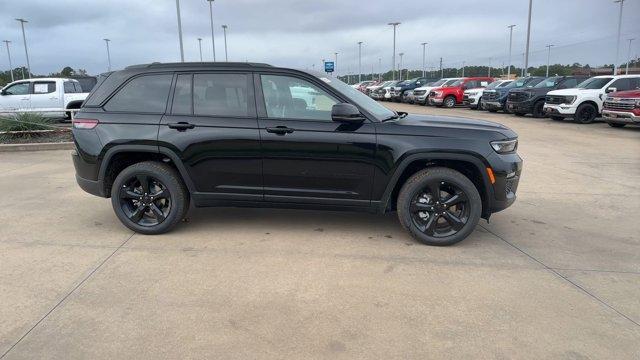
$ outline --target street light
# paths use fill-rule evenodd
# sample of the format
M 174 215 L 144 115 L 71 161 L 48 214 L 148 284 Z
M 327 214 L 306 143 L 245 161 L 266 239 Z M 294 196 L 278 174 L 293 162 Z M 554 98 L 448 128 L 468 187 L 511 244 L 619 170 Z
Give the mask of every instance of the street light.
M 396 64 L 396 56 L 395 58 L 396 52 L 396 29 L 399 24 L 402 24 L 399 22 L 393 22 L 387 24 L 393 26 L 393 45 L 392 70 L 392 80 L 395 80 Z
M 422 77 L 425 77 L 426 75 L 426 45 L 429 43 L 425 42 L 421 43 L 421 44 L 423 48 L 422 61 Z
M 9 47 L 9 43 L 12 41 L 7 40 L 3 40 L 4 43 L 5 41 L 8 57 L 10 69 L 11 79 L 12 83 L 14 80 L 13 68 L 12 63 L 10 51 Z
M 617 73 L 618 68 L 619 52 L 621 36 L 621 28 L 623 9 L 623 5 L 625 0 L 615 0 L 614 3 L 618 3 L 620 4 L 619 11 L 619 18 L 617 32 L 616 53 L 616 55 L 614 65 L 613 75 L 616 75 Z
M 463 61 L 462 64 L 462 77 L 466 76 L 465 75 L 465 61 Z
M 200 61 L 201 62 L 203 61 L 202 52 L 202 38 L 197 38 L 198 42 L 199 49 Z
M 176 0 L 177 20 L 178 30 L 179 40 L 180 54 L 181 58 L 181 62 L 184 62 L 184 53 L 183 44 L 182 29 L 181 22 L 180 7 L 179 0 Z
M 225 61 L 229 62 L 228 61 L 227 44 L 227 30 L 228 26 L 226 25 L 222 25 L 224 37 L 224 41 L 225 47 L 224 45 L 225 51 Z
M 402 53 L 399 53 L 400 58 L 399 75 L 399 79 L 401 82 L 402 78 L 402 74 L 403 62 L 403 57 L 404 53 L 400 52 Z
M 632 38 L 628 39 L 629 43 L 627 61 L 626 66 L 625 75 L 628 75 L 629 65 L 629 64 L 631 60 L 631 44 L 634 39 L 635 41 L 635 38 Z
M 31 74 L 29 58 L 26 40 L 25 32 L 24 27 L 24 23 L 25 23 L 29 22 L 24 19 L 18 18 L 19 19 L 14 19 L 21 23 L 21 27 L 22 31 L 25 53 L 27 65 L 28 74 L 27 74 L 31 79 Z
M 109 43 L 111 40 L 107 38 L 104 38 L 106 39 L 102 39 L 105 41 L 107 54 L 108 64 L 108 69 L 109 73 L 111 71 L 111 67 L 110 52 Z
M 338 52 L 334 52 L 334 59 L 335 57 L 334 66 L 334 71 L 336 75 L 336 77 L 338 76 L 337 69 L 338 56 Z
M 381 73 L 382 69 L 381 64 L 381 58 L 379 58 L 378 65 L 378 80 L 381 81 L 381 75 L 382 77 Z
M 528 22 L 527 29 L 526 50 L 525 55 L 523 76 L 526 76 L 528 69 L 529 52 L 530 36 L 531 22 L 532 4 L 532 0 L 529 0 Z
M 492 59 L 490 56 L 489 60 L 488 73 L 488 77 L 491 77 L 491 63 Z
M 549 73 L 550 59 L 550 53 L 551 47 L 555 46 L 551 44 L 545 46 L 548 48 L 547 66 L 546 69 L 546 77 L 549 77 Z
M 358 57 L 359 55 L 358 64 L 358 82 L 361 82 L 361 72 L 362 74 L 361 67 L 361 53 L 362 41 L 359 41 L 358 44 L 359 49 L 358 50 Z
M 209 3 L 210 15 L 211 35 L 212 44 L 213 58 L 214 63 L 216 60 L 215 44 L 214 31 L 214 25 L 213 18 L 212 5 L 214 0 L 207 0 Z
M 511 78 L 510 77 L 511 64 L 512 54 L 512 43 L 513 27 L 517 26 L 515 25 L 510 25 L 506 27 L 508 27 L 510 32 L 509 41 L 509 51 L 508 62 L 507 79 Z

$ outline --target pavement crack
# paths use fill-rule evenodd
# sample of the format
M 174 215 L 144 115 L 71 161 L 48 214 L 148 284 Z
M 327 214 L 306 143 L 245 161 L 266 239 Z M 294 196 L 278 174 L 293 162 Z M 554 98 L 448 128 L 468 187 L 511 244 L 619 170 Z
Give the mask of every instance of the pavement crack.
M 0 356 L 0 359 L 3 359 L 10 352 L 27 336 L 41 323 L 63 303 L 70 296 L 81 286 L 95 273 L 110 259 L 135 235 L 135 231 L 126 239 L 111 253 L 104 259 L 71 290 L 42 317 L 11 346 Z
M 640 328 L 640 323 L 634 320 L 630 317 L 615 308 L 586 289 L 562 274 L 554 268 L 550 267 L 511 242 L 507 240 L 501 236 L 481 225 L 477 225 L 515 249 L 529 258 L 539 264 L 547 270 L 554 274 L 560 278 L 566 281 L 587 295 L 632 323 Z

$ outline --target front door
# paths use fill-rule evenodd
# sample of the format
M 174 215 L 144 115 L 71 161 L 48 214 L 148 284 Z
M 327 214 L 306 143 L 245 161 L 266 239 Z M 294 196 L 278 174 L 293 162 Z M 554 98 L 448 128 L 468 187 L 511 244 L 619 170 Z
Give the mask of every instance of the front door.
M 260 142 L 255 107 L 252 73 L 206 72 L 204 73 L 181 73 L 176 76 L 172 104 L 163 118 L 159 129 L 158 138 L 160 145 L 168 147 L 179 155 L 195 187 L 196 205 L 200 201 L 262 201 L 262 188 Z
M 26 81 L 11 85 L 4 89 L 0 98 L 0 110 L 14 111 L 19 110 L 28 110 L 30 107 L 30 82 Z
M 339 123 L 331 120 L 331 109 L 334 104 L 342 102 L 319 82 L 313 79 L 274 74 L 256 74 L 256 85 L 258 89 L 259 123 L 263 157 L 263 176 L 265 200 L 273 202 L 306 203 L 352 206 L 368 206 L 370 202 L 374 167 L 372 163 L 376 146 L 375 127 L 368 120 L 358 125 Z

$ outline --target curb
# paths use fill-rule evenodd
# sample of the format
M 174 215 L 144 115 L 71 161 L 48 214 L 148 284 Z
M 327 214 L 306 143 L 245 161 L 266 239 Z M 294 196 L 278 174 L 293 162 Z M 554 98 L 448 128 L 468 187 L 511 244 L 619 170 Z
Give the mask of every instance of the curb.
M 20 144 L 0 144 L 0 152 L 7 152 L 30 151 L 34 151 L 57 150 L 70 150 L 74 149 L 74 142 L 59 142 L 57 143 L 42 143 Z

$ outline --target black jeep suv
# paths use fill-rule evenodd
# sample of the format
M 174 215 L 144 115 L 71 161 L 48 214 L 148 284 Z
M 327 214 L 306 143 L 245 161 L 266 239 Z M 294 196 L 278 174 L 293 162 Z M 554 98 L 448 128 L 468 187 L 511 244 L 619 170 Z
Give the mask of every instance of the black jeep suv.
M 158 234 L 169 230 L 184 217 L 191 202 L 197 207 L 215 206 L 276 207 L 366 211 L 381 213 L 397 210 L 402 225 L 421 242 L 434 245 L 447 245 L 460 241 L 472 232 L 480 217 L 484 218 L 513 204 L 523 163 L 516 153 L 518 135 L 504 126 L 489 122 L 446 117 L 410 115 L 391 111 L 339 80 L 320 74 L 249 63 L 179 63 L 140 65 L 102 75 L 73 122 L 73 135 L 76 149 L 72 155 L 78 184 L 89 193 L 110 199 L 116 214 L 125 226 L 143 234 Z

